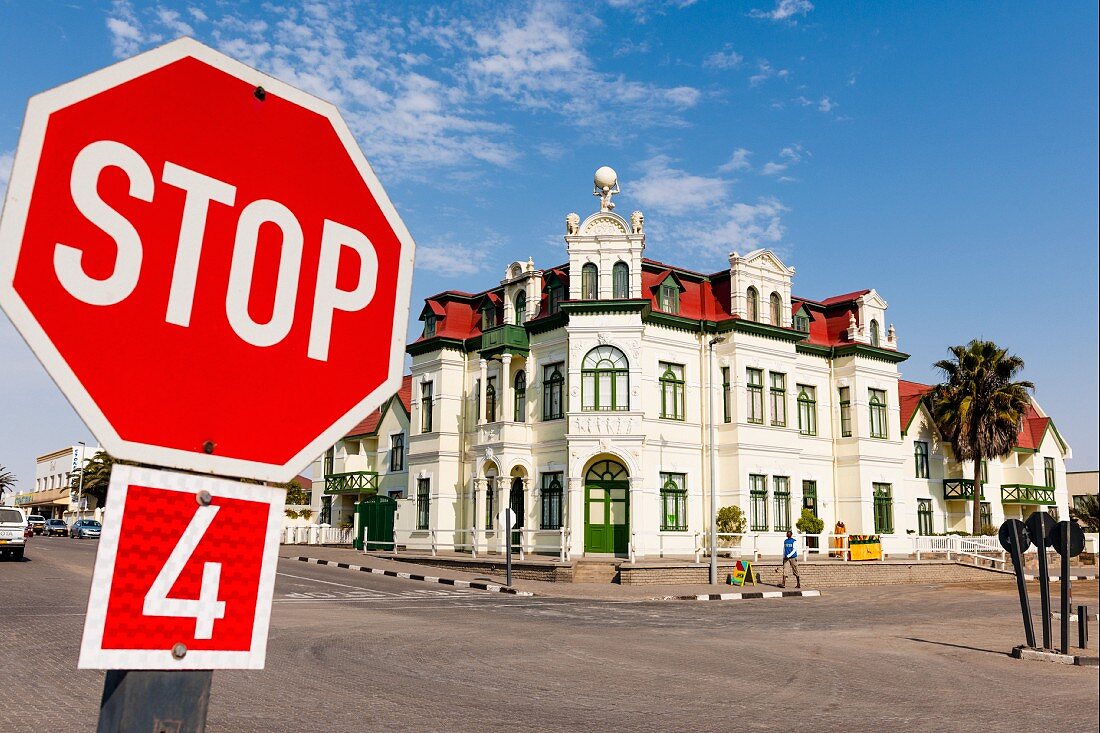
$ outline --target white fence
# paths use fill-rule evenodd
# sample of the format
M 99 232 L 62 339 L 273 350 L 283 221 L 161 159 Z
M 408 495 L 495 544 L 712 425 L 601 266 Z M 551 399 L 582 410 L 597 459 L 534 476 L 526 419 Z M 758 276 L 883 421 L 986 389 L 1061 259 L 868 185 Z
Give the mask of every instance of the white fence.
M 281 543 L 289 545 L 351 545 L 354 538 L 354 531 L 350 528 L 341 528 L 322 525 L 308 525 L 304 526 L 296 526 L 284 527 L 282 531 Z
M 467 529 L 448 530 L 395 530 L 393 542 L 383 543 L 404 550 L 427 552 L 434 556 L 441 551 L 469 552 L 472 559 L 489 554 L 500 556 L 506 555 L 508 538 L 503 530 Z M 554 556 L 561 562 L 568 562 L 570 558 L 569 545 L 571 532 L 564 527 L 557 530 L 512 529 L 512 551 L 515 558 L 522 561 L 529 555 Z M 367 542 L 376 543 L 371 538 Z

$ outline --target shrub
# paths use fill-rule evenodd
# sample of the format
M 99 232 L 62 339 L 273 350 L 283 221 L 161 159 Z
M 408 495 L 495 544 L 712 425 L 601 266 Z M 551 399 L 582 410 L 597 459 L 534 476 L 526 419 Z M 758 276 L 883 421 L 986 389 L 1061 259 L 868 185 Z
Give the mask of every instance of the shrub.
M 311 509 L 304 509 L 298 512 L 299 517 L 308 521 L 311 519 L 313 513 Z
M 300 516 L 299 512 L 291 509 L 285 509 L 285 513 L 287 517 L 292 519 L 297 518 Z
M 815 516 L 811 510 L 804 508 L 798 521 L 796 522 L 795 527 L 800 533 L 812 535 L 818 535 L 823 531 L 825 524 L 823 520 Z
M 744 532 L 747 525 L 747 518 L 739 506 L 727 506 L 719 509 L 716 516 L 716 528 L 721 533 L 739 534 Z

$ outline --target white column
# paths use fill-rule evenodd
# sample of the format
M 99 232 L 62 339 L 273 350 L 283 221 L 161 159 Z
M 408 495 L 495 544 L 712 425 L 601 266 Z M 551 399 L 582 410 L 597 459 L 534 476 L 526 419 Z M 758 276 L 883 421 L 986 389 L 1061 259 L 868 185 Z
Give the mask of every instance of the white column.
M 578 556 L 584 553 L 584 498 L 583 483 L 581 478 L 567 477 L 566 482 L 563 511 L 563 522 L 570 532 L 571 553 Z
M 505 353 L 501 355 L 502 363 L 502 386 L 501 393 L 503 396 L 503 404 L 499 416 L 502 421 L 512 421 L 514 417 L 514 407 L 512 399 L 512 378 L 510 364 L 513 358 L 511 354 Z
M 485 397 L 487 390 L 487 362 L 484 358 L 479 360 L 480 376 L 480 384 L 478 397 L 479 401 L 478 412 L 479 417 L 478 424 L 485 424 L 486 412 L 485 408 L 486 404 Z

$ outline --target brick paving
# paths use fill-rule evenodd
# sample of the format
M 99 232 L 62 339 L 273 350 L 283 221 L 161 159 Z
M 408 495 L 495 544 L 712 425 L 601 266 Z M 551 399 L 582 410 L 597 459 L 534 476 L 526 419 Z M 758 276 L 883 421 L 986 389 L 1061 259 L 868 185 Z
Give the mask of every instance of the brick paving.
M 1097 730 L 1098 695 L 1096 670 L 1014 660 L 1007 654 L 1022 636 L 1016 600 L 999 582 L 972 587 L 926 585 L 837 589 L 817 598 L 768 603 L 666 603 L 546 597 L 520 598 L 467 589 L 449 589 L 441 597 L 421 592 L 426 584 L 283 560 L 276 588 L 267 669 L 260 672 L 216 672 L 208 726 L 210 733 L 411 731 L 760 730 L 986 731 L 998 721 L 1010 721 L 1014 729 Z M 11 671 L 0 686 L 0 733 L 62 729 L 68 732 L 93 731 L 103 673 L 74 670 L 95 542 L 84 546 L 58 538 L 53 545 L 39 544 L 24 563 L 0 563 L 0 668 Z M 1097 583 L 1074 584 L 1075 601 L 1097 605 Z

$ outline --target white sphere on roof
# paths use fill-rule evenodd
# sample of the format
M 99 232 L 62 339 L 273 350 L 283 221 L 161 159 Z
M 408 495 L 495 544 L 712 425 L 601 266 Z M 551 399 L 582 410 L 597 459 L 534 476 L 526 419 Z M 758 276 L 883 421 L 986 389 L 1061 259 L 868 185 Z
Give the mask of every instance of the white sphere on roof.
M 597 189 L 610 188 L 614 188 L 617 182 L 617 173 L 610 167 L 606 166 L 602 166 L 594 173 L 594 183 Z

